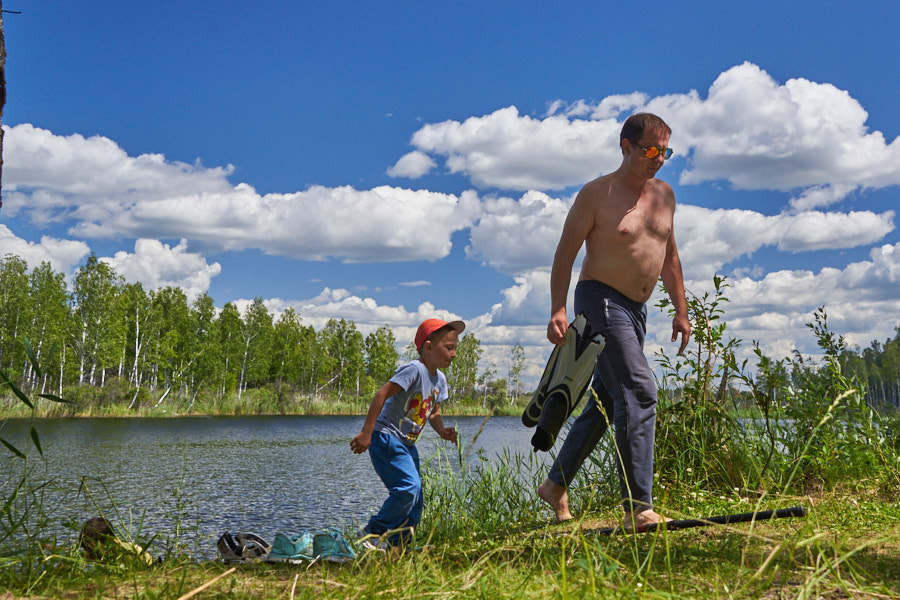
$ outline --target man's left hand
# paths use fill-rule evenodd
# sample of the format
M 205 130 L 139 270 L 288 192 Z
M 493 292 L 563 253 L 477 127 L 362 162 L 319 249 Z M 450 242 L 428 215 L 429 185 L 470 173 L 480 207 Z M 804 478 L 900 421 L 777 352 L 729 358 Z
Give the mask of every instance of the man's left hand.
M 676 315 L 673 321 L 673 331 L 671 341 L 675 342 L 681 334 L 681 341 L 678 355 L 682 354 L 688 343 L 690 337 L 691 329 L 690 321 L 686 315 Z

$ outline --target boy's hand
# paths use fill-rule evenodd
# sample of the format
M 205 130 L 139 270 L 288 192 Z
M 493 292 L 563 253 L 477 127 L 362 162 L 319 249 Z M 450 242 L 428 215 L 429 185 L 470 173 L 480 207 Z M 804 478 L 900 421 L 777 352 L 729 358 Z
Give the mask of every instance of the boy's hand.
M 356 454 L 360 454 L 366 451 L 369 447 L 371 443 L 371 434 L 362 431 L 356 435 L 350 443 L 351 450 Z
M 458 436 L 457 430 L 453 427 L 445 427 L 440 431 L 438 432 L 440 437 L 446 440 L 451 442 L 456 445 L 457 444 Z

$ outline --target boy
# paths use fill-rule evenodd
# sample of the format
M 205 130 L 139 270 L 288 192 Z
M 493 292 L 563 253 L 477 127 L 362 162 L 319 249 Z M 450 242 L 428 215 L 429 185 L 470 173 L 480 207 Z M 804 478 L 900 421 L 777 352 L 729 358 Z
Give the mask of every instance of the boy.
M 423 506 L 423 494 L 418 453 L 415 442 L 428 421 L 441 438 L 457 444 L 457 432 L 454 427 L 444 427 L 438 406 L 448 398 L 447 380 L 439 368 L 447 368 L 455 357 L 459 334 L 465 330 L 465 324 L 460 321 L 447 322 L 437 319 L 427 319 L 419 325 L 414 342 L 420 358 L 402 365 L 393 376 L 375 395 L 371 403 L 362 429 L 350 443 L 352 452 L 359 454 L 368 450 L 374 469 L 390 493 L 377 515 L 371 517 L 365 529 L 365 534 L 377 536 L 403 528 L 402 532 L 394 532 L 386 541 L 368 544 L 381 549 L 404 545 L 410 541 L 412 529 L 420 522 Z

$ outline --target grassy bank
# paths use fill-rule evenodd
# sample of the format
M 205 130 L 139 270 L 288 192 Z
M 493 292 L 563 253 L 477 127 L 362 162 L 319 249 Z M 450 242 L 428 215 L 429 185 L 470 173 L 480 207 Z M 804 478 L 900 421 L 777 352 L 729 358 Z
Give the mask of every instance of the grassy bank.
M 742 513 L 801 505 L 807 508 L 806 517 L 634 535 L 604 535 L 600 530 L 617 524 L 622 515 L 612 461 L 589 461 L 572 486 L 571 499 L 577 520 L 563 524 L 549 524 L 550 512 L 534 493 L 545 472 L 532 453 L 505 455 L 494 461 L 476 452 L 439 452 L 423 465 L 426 488 L 426 513 L 417 533 L 417 543 L 426 549 L 394 556 L 362 553 L 353 564 L 273 565 L 262 563 L 231 566 L 190 557 L 209 555 L 219 532 L 199 531 L 164 534 L 136 531 L 134 540 L 165 560 L 150 567 L 121 555 L 99 562 L 88 561 L 76 546 L 78 522 L 65 539 L 43 535 L 49 524 L 59 522 L 58 508 L 42 503 L 42 490 L 53 483 L 31 475 L 20 481 L 0 481 L 0 498 L 4 499 L 0 520 L 0 600 L 24 598 L 118 598 L 186 600 L 190 597 L 268 600 L 292 598 L 489 598 L 627 598 L 776 599 L 900 598 L 900 508 L 895 457 L 880 467 L 867 461 L 868 477 L 837 477 L 854 466 L 850 458 L 834 458 L 840 447 L 827 448 L 832 461 L 841 463 L 832 474 L 808 462 L 818 448 L 804 445 L 796 457 L 784 456 L 759 485 L 724 486 L 713 468 L 701 473 L 689 449 L 677 452 L 664 437 L 659 446 L 660 473 L 656 484 L 657 510 L 675 519 Z M 795 466 L 806 462 L 803 472 L 815 467 L 820 479 L 801 477 Z M 120 521 L 113 524 L 128 539 L 134 523 Z M 863 452 L 856 441 L 846 452 Z M 191 523 L 187 510 L 180 523 Z M 26 460 L 38 462 L 34 451 Z
M 619 516 L 616 508 L 591 513 L 576 522 L 533 528 L 534 522 L 520 522 L 446 539 L 430 538 L 428 549 L 391 557 L 378 553 L 363 554 L 352 564 L 274 565 L 260 563 L 241 565 L 234 569 L 214 561 L 199 563 L 173 558 L 150 568 L 124 562 L 117 564 L 86 563 L 76 552 L 47 553 L 30 568 L 4 560 L 1 598 L 181 598 L 220 577 L 195 597 L 245 599 L 330 598 L 782 598 L 900 598 L 900 506 L 875 496 L 831 494 L 817 497 L 765 497 L 759 506 L 805 505 L 809 512 L 805 518 L 634 535 L 600 535 L 597 528 L 614 524 Z M 677 498 L 691 498 L 690 506 L 672 496 L 661 508 L 674 517 L 721 514 L 734 511 L 742 502 L 697 490 L 678 490 Z M 756 504 L 748 500 L 743 505 L 750 511 Z
M 0 480 L 0 598 L 118 598 L 187 600 L 192 597 L 272 600 L 292 598 L 414 599 L 587 598 L 813 599 L 900 598 L 900 413 L 881 414 L 868 405 L 859 382 L 844 373 L 838 360 L 842 342 L 827 330 L 823 312 L 812 326 L 826 359 L 815 368 L 798 359 L 790 370 L 792 377 L 775 398 L 768 386 L 782 366 L 760 358 L 758 378 L 741 370 L 717 323 L 716 301 L 691 301 L 692 313 L 703 316 L 693 332 L 699 348 L 684 360 L 662 361 L 667 374 L 657 410 L 655 485 L 657 511 L 676 519 L 754 512 L 801 505 L 807 509 L 806 517 L 631 535 L 605 535 L 599 530 L 616 524 L 621 516 L 614 436 L 606 435 L 573 482 L 569 502 L 579 519 L 562 524 L 548 524 L 549 510 L 534 493 L 547 471 L 532 454 L 507 454 L 496 459 L 461 448 L 451 456 L 441 450 L 422 466 L 427 508 L 415 542 L 426 549 L 398 555 L 364 554 L 350 564 L 274 565 L 256 563 L 231 568 L 216 561 L 197 562 L 189 557 L 208 555 L 219 532 L 194 531 L 204 548 L 190 548 L 184 531 L 157 537 L 133 531 L 124 520 L 114 524 L 164 560 L 150 568 L 121 555 L 90 563 L 75 546 L 77 523 L 67 540 L 45 535 L 59 519 L 59 508 L 44 504 L 42 491 L 54 482 L 33 477 L 43 442 L 35 427 L 21 449 L 3 442 L 24 467 L 25 477 Z M 247 392 L 240 397 L 142 400 L 133 405 L 70 394 L 68 405 L 46 397 L 30 400 L 9 382 L 23 408 L 16 416 L 112 415 L 123 406 L 140 416 L 183 414 L 363 414 L 369 400 L 342 402 L 282 397 L 267 391 Z M 727 403 L 729 379 L 746 386 L 740 397 L 751 402 L 761 418 L 749 421 L 735 417 L 736 402 Z M 447 414 L 485 414 L 484 405 L 474 402 L 447 405 Z M 192 523 L 186 514 L 172 516 L 177 523 Z M 511 415 L 520 413 L 520 405 L 506 408 Z
M 97 398 L 98 390 L 85 388 L 78 391 L 69 390 L 65 403 L 37 398 L 32 409 L 10 394 L 0 398 L 0 419 L 36 417 L 171 417 L 201 415 L 364 415 L 368 409 L 371 398 L 360 398 L 345 396 L 338 398 L 296 395 L 280 397 L 265 390 L 251 390 L 239 396 L 235 393 L 222 396 L 212 395 L 192 399 L 174 396 L 133 404 L 130 398 L 119 395 L 109 398 Z M 457 416 L 503 416 L 520 415 L 529 398 L 523 396 L 512 402 L 505 402 L 499 405 L 489 405 L 476 401 L 452 400 L 442 407 L 442 414 Z
M 629 535 L 606 535 L 600 530 L 617 525 L 622 516 L 613 464 L 590 460 L 573 484 L 570 500 L 577 519 L 563 524 L 550 523 L 550 510 L 536 497 L 536 486 L 546 473 L 533 454 L 507 454 L 495 460 L 461 449 L 460 453 L 440 451 L 423 465 L 427 509 L 415 542 L 425 549 L 396 555 L 362 552 L 354 563 L 298 565 L 254 563 L 232 567 L 213 560 L 198 561 L 189 557 L 210 553 L 219 532 L 204 532 L 188 544 L 176 531 L 171 537 L 138 531 L 134 540 L 164 560 L 150 567 L 121 554 L 99 562 L 87 561 L 76 546 L 75 523 L 68 539 L 42 537 L 40 525 L 55 521 L 54 507 L 41 503 L 42 480 L 0 485 L 0 496 L 6 499 L 0 531 L 6 537 L 0 559 L 0 599 L 33 598 L 186 600 L 191 597 L 250 600 L 305 599 L 456 598 L 464 599 L 613 598 L 787 599 L 900 598 L 900 510 L 894 481 L 888 486 L 880 477 L 892 471 L 873 471 L 871 479 L 835 480 L 827 490 L 806 493 L 805 479 L 769 480 L 764 488 L 710 486 L 697 482 L 710 479 L 694 472 L 694 480 L 664 471 L 657 479 L 657 509 L 671 518 L 680 519 L 751 512 L 801 505 L 808 511 L 805 517 Z M 9 524 L 25 522 L 38 524 L 13 533 Z M 116 530 L 129 532 L 128 523 L 116 522 Z

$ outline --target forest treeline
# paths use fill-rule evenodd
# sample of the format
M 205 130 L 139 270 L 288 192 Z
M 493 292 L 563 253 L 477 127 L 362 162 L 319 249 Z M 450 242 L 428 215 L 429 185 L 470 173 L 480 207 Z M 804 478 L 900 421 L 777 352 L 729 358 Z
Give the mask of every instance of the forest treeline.
M 63 276 L 45 262 L 30 270 L 24 259 L 9 253 L 0 262 L 0 371 L 27 392 L 55 394 L 71 402 L 69 412 L 88 412 L 118 406 L 125 410 L 146 409 L 177 401 L 182 410 L 193 410 L 198 399 L 205 410 L 228 410 L 219 400 L 233 398 L 232 406 L 255 404 L 258 411 L 302 412 L 315 402 L 327 408 L 341 402 L 361 411 L 376 389 L 389 379 L 399 362 L 416 356 L 411 343 L 400 354 L 394 333 L 386 324 L 364 336 L 352 320 L 330 319 L 318 332 L 290 307 L 275 318 L 258 296 L 243 312 L 230 302 L 217 309 L 212 298 L 204 293 L 191 302 L 179 287 L 146 291 L 140 283 L 128 283 L 107 264 L 92 254 L 76 272 L 69 290 Z M 502 373 L 493 365 L 481 368 L 482 345 L 472 333 L 463 334 L 456 359 L 446 373 L 451 390 L 451 405 L 471 407 L 473 413 L 505 407 L 530 390 L 522 390 L 525 350 L 519 345 L 512 347 Z M 839 359 L 845 373 L 863 383 L 868 403 L 875 407 L 900 407 L 900 326 L 893 337 L 862 350 L 843 348 Z M 801 358 L 767 366 L 765 386 L 774 394 L 800 376 Z M 44 368 L 38 374 L 28 358 L 29 351 Z
M 846 373 L 855 377 L 865 386 L 867 402 L 873 407 L 891 406 L 900 409 L 900 327 L 896 327 L 894 339 L 887 339 L 881 344 L 875 339 L 868 348 L 861 350 L 847 350 L 841 354 L 840 361 Z
M 364 336 L 352 320 L 330 319 L 318 332 L 290 307 L 275 319 L 258 297 L 242 312 L 230 301 L 219 310 L 205 293 L 191 302 L 179 287 L 146 291 L 140 283 L 127 283 L 107 264 L 92 254 L 74 276 L 70 291 L 63 276 L 45 262 L 31 270 L 22 258 L 9 254 L 0 262 L 0 370 L 27 392 L 59 395 L 80 412 L 113 404 L 135 409 L 158 405 L 176 396 L 189 411 L 199 398 L 205 406 L 211 399 L 255 394 L 265 398 L 266 410 L 296 410 L 299 402 L 369 400 L 377 387 L 389 379 L 399 362 L 415 355 L 411 342 L 401 356 L 392 330 L 386 325 Z M 480 370 L 482 350 L 479 340 L 470 333 L 462 336 L 456 360 L 446 372 L 453 402 L 490 408 L 509 402 L 509 389 L 517 390 L 524 365 L 524 349 L 514 346 L 505 379 L 496 379 L 493 369 Z M 29 351 L 43 367 L 38 374 L 28 357 Z
M 843 374 L 855 383 L 863 392 L 866 404 L 876 409 L 900 409 L 900 327 L 896 327 L 894 339 L 887 339 L 882 343 L 876 340 L 872 342 L 868 348 L 862 349 L 848 347 L 842 336 L 834 336 L 837 350 L 836 362 Z M 792 360 L 773 361 L 761 355 L 760 369 L 756 376 L 759 385 L 767 391 L 773 401 L 777 401 L 786 388 L 798 389 L 802 387 L 806 371 L 810 368 L 803 356 L 795 350 Z M 751 406 L 752 402 L 748 394 L 741 394 L 737 403 L 743 407 Z

